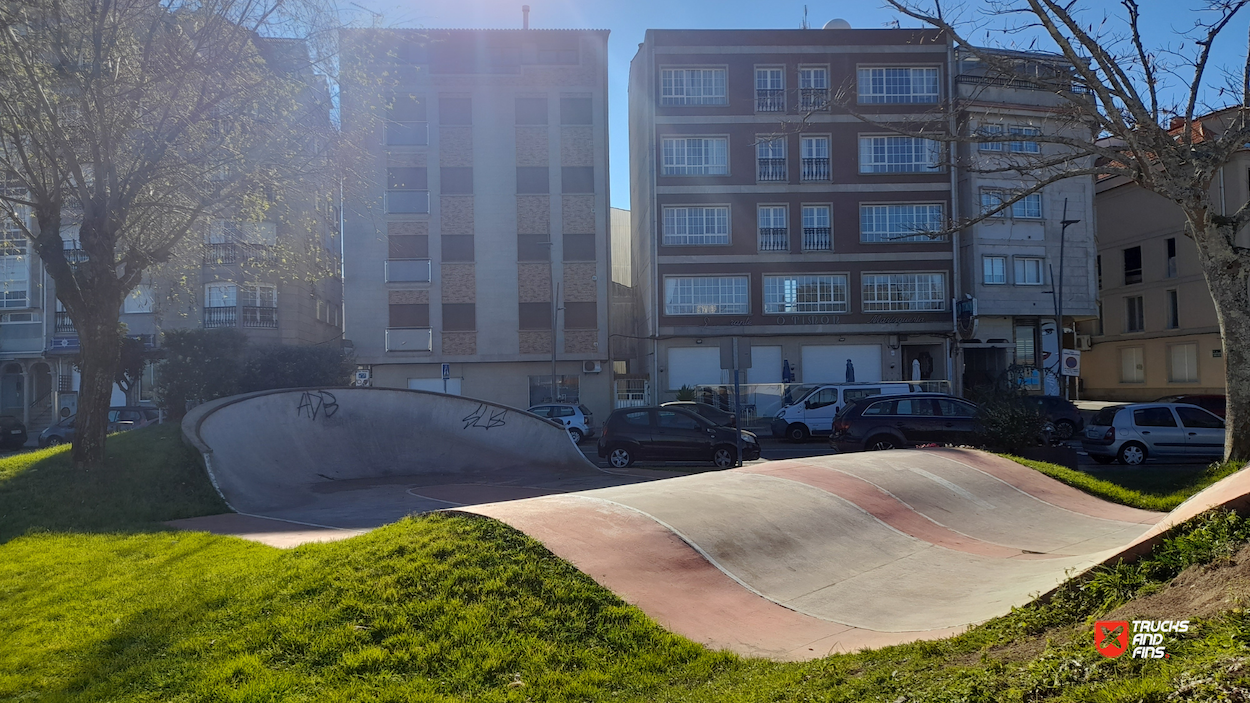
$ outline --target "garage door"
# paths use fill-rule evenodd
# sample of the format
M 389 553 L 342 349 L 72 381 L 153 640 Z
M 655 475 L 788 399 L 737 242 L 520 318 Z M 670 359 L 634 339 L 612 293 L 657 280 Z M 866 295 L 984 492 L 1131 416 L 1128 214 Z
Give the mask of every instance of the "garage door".
M 873 382 L 882 380 L 881 363 L 881 345 L 812 345 L 802 347 L 802 357 L 801 378 L 803 383 L 840 383 L 846 380 L 847 359 L 851 360 L 855 374 L 855 381 L 864 381 Z
M 446 391 L 444 391 L 443 379 L 439 378 L 430 379 L 426 378 L 408 378 L 408 389 L 413 390 L 431 391 L 441 393 L 445 392 L 454 395 L 461 395 L 461 378 L 449 378 L 446 382 Z
M 752 346 L 751 352 L 752 358 L 752 364 L 747 375 L 747 381 L 752 384 L 773 384 L 782 382 L 782 346 Z
M 720 347 L 676 347 L 668 349 L 668 390 L 678 390 L 685 384 L 692 387 L 703 384 L 720 384 L 722 380 L 720 365 Z

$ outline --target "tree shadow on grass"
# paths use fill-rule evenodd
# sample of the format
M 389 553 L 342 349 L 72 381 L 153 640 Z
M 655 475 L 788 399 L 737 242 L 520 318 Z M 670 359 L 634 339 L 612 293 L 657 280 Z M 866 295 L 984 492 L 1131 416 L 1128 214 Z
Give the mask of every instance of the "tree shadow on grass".
M 71 465 L 69 446 L 21 453 L 0 460 L 0 544 L 32 531 L 79 532 L 128 532 L 158 529 L 161 521 L 230 512 L 211 485 L 195 450 L 183 443 L 178 423 L 170 423 L 113 435 L 108 438 L 105 469 L 90 471 L 75 470 Z

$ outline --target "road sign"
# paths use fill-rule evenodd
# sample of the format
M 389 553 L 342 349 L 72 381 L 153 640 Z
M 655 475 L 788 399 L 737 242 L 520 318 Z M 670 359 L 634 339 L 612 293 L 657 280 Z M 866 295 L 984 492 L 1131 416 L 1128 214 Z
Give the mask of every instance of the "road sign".
M 738 337 L 721 339 L 720 348 L 720 368 L 728 370 L 748 370 L 752 365 L 750 340 Z
M 441 375 L 442 379 L 446 380 L 450 378 L 450 363 L 443 363 L 441 366 Z
M 1080 376 L 1080 361 L 1081 353 L 1079 350 L 1065 349 L 1061 351 L 1061 375 L 1066 376 Z

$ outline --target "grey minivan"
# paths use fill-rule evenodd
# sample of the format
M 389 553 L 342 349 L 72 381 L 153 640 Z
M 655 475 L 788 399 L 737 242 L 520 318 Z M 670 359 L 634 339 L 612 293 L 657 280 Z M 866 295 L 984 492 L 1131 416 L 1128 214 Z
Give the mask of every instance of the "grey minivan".
M 1102 408 L 1088 425 L 1082 438 L 1082 447 L 1095 461 L 1105 464 L 1118 460 L 1121 464 L 1133 466 L 1142 464 L 1147 458 L 1200 459 L 1218 459 L 1223 456 L 1225 433 L 1224 420 L 1206 410 L 1193 405 L 1174 403 L 1143 403 Z

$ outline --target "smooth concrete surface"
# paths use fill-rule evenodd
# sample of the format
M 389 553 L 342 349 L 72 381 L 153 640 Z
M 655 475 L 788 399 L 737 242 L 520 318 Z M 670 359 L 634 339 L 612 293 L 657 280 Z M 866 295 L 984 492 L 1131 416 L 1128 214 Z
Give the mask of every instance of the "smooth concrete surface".
M 335 388 L 268 391 L 217 400 L 194 409 L 183 419 L 183 435 L 202 453 L 212 481 L 226 501 L 237 513 L 347 529 L 372 528 L 412 514 L 469 504 L 582 490 L 671 476 L 664 472 L 607 472 L 588 462 L 561 425 L 517 409 L 488 402 L 431 392 L 375 388 Z

